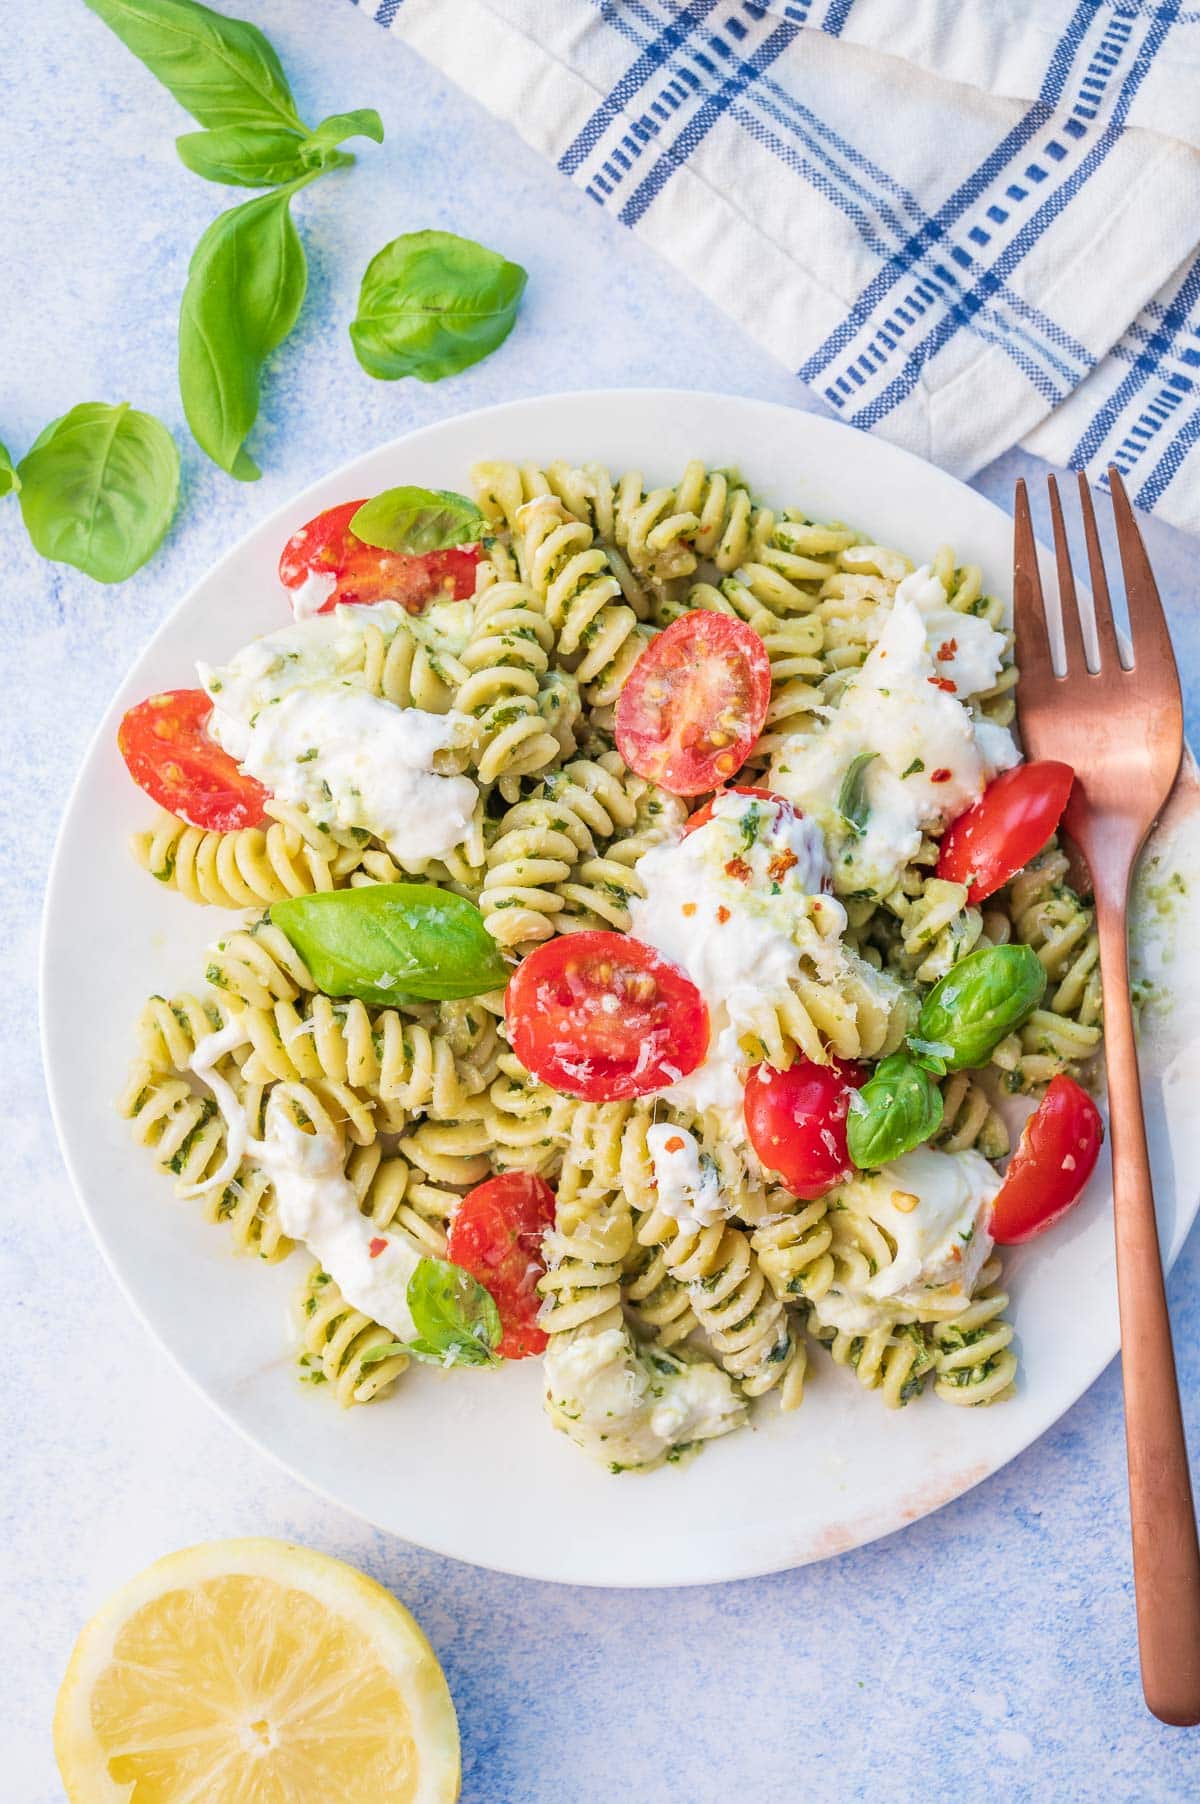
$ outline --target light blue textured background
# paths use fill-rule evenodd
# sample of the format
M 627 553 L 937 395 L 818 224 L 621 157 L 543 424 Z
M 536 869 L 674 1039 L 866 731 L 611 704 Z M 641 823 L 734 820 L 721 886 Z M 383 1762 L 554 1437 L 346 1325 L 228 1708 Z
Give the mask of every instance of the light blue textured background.
M 1161 1728 L 1145 1714 L 1137 1682 L 1118 1371 L 1114 1368 L 1036 1448 L 966 1498 L 897 1536 L 814 1569 L 726 1587 L 649 1594 L 579 1592 L 487 1574 L 378 1535 L 279 1473 L 218 1420 L 143 1333 L 83 1229 L 54 1144 L 36 1051 L 35 954 L 40 899 L 57 819 L 93 727 L 123 670 L 176 597 L 249 525 L 330 466 L 407 429 L 492 401 L 576 387 L 657 383 L 718 389 L 808 406 L 810 398 L 674 275 L 504 131 L 338 0 L 241 0 L 279 47 L 306 115 L 375 103 L 389 137 L 298 203 L 312 278 L 301 325 L 272 368 L 254 449 L 266 472 L 259 485 L 238 486 L 203 460 L 185 433 L 174 379 L 174 315 L 191 247 L 215 210 L 238 197 L 185 174 L 171 144 L 188 122 L 77 0 L 23 4 L 0 71 L 0 438 L 19 456 L 46 421 L 82 399 L 132 400 L 170 423 L 184 451 L 184 502 L 164 552 L 132 582 L 112 591 L 32 556 L 11 500 L 0 515 L 5 661 L 2 932 L 5 1383 L 0 1395 L 0 1560 L 4 1573 L 0 1796 L 24 1804 L 61 1798 L 48 1738 L 55 1691 L 78 1627 L 113 1586 L 159 1553 L 209 1537 L 260 1532 L 293 1537 L 349 1558 L 392 1586 L 423 1621 L 445 1665 L 463 1725 L 465 1798 L 474 1803 L 770 1804 L 789 1798 L 1179 1801 L 1200 1795 L 1200 1735 Z M 355 365 L 345 332 L 366 258 L 397 233 L 434 224 L 482 238 L 529 268 L 529 293 L 517 332 L 489 363 L 436 387 L 371 382 Z M 1188 683 L 1193 733 L 1200 718 L 1200 632 L 1192 587 L 1197 544 L 1153 527 L 1149 533 Z M 1170 1284 L 1192 1445 L 1200 1449 L 1200 1239 L 1194 1234 Z M 1014 476 L 1039 467 L 1014 454 L 982 474 L 980 487 L 1007 506 Z

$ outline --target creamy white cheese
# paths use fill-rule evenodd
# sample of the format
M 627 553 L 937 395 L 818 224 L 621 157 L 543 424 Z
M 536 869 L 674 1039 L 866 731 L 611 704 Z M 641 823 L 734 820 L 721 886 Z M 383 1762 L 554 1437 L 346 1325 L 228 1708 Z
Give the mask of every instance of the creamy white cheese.
M 459 845 L 469 828 L 477 795 L 476 785 L 466 776 L 443 776 L 433 768 L 436 754 L 462 742 L 469 726 L 461 716 L 397 707 L 354 681 L 369 616 L 390 635 L 407 617 L 391 602 L 308 618 L 245 647 L 222 669 L 199 666 L 201 679 L 214 704 L 208 730 L 213 739 L 279 800 L 306 809 L 315 819 L 343 829 L 359 829 L 379 837 L 400 862 L 416 866 Z
M 347 1302 L 406 1342 L 418 1336 L 407 1299 L 408 1283 L 422 1256 L 405 1234 L 381 1230 L 359 1210 L 357 1192 L 344 1173 L 344 1148 L 338 1137 L 308 1133 L 296 1124 L 273 1088 L 267 1102 L 264 1140 L 250 1144 L 251 1154 L 273 1185 L 280 1225 L 286 1235 L 304 1243 L 336 1283 Z
M 820 974 L 832 980 L 838 969 L 846 911 L 828 892 L 830 872 L 821 831 L 815 822 L 775 803 L 731 793 L 717 799 L 711 819 L 679 841 L 651 849 L 637 863 L 646 894 L 630 900 L 631 932 L 685 970 L 702 994 L 709 1012 L 710 1042 L 706 1059 L 696 1070 L 673 1083 L 663 1094 L 681 1107 L 721 1110 L 730 1131 L 741 1137 L 743 1073 L 748 1061 L 739 1044 L 764 1006 L 783 997 L 806 955 Z
M 921 1147 L 892 1162 L 876 1174 L 859 1176 L 837 1189 L 832 1200 L 851 1213 L 867 1217 L 882 1229 L 895 1248 L 893 1260 L 857 1289 L 837 1282 L 825 1296 L 813 1301 L 813 1313 L 820 1324 L 862 1334 L 893 1319 L 896 1310 L 915 1311 L 967 1302 L 993 1246 L 989 1230 L 992 1202 L 1002 1182 L 990 1163 L 973 1149 L 952 1154 Z
M 976 801 L 993 774 L 1020 761 L 1008 730 L 973 718 L 960 697 L 994 681 L 1004 641 L 986 622 L 946 609 L 943 587 L 925 568 L 903 580 L 878 639 L 821 728 L 789 737 L 772 762 L 770 785 L 820 822 L 834 851 L 833 885 L 840 894 L 890 890 L 919 848 L 923 830 L 951 820 Z M 853 762 L 863 754 L 873 754 L 862 775 L 866 812 L 860 835 L 852 832 L 838 810 L 840 790 Z M 969 688 L 960 692 L 951 671 L 955 662 Z M 939 660 L 938 651 L 957 638 L 951 658 Z M 946 623 L 962 623 L 961 632 L 950 633 Z
M 959 698 L 968 698 L 992 688 L 1000 672 L 1005 640 L 986 620 L 950 607 L 942 583 L 926 564 L 903 579 L 897 587 L 893 605 L 913 604 L 922 615 L 927 649 L 934 662 L 936 674 L 953 682 Z
M 723 1191 L 718 1170 L 711 1162 L 704 1160 L 694 1135 L 686 1129 L 662 1122 L 648 1128 L 646 1138 L 653 1165 L 658 1207 L 667 1215 L 686 1227 L 705 1227 L 732 1214 L 733 1202 Z
M 709 1361 L 685 1362 L 652 1349 L 639 1349 L 624 1325 L 588 1326 L 552 1336 L 545 1356 L 546 1408 L 553 1422 L 590 1456 L 615 1468 L 642 1468 L 658 1464 L 674 1447 L 718 1436 L 738 1427 L 746 1419 L 746 1406 L 726 1374 Z

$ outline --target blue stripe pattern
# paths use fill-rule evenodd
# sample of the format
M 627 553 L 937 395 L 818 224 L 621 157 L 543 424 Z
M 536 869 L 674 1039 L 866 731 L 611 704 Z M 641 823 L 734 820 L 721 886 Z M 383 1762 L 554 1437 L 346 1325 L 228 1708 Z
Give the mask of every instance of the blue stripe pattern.
M 1024 267 L 1067 211 L 1093 184 L 1122 138 L 1139 90 L 1176 27 L 1200 22 L 1200 11 L 1177 0 L 1076 0 L 1046 56 L 1036 97 L 963 179 L 931 201 L 918 196 L 817 107 L 801 101 L 786 80 L 806 30 L 835 39 L 860 22 L 852 0 L 560 0 L 573 15 L 566 56 L 597 93 L 556 153 L 558 169 L 630 228 L 672 200 L 672 184 L 686 171 L 697 176 L 680 205 L 699 205 L 712 172 L 707 142 L 726 148 L 739 134 L 779 167 L 782 196 L 789 181 L 820 196 L 861 251 L 856 264 L 872 271 L 797 371 L 845 421 L 869 429 L 894 420 L 948 349 L 952 372 L 991 356 L 1051 412 L 1097 371 L 1098 355 L 1033 295 Z M 1200 261 L 1198 256 L 1162 304 L 1151 302 L 1112 349 L 1093 385 L 1099 397 L 1071 452 L 1071 464 L 1097 475 L 1110 460 L 1129 473 L 1144 506 L 1159 500 L 1200 438 Z M 352 0 L 403 35 L 410 12 L 403 0 Z M 498 18 L 519 10 L 518 0 L 493 0 Z M 722 205 L 739 204 L 718 182 Z

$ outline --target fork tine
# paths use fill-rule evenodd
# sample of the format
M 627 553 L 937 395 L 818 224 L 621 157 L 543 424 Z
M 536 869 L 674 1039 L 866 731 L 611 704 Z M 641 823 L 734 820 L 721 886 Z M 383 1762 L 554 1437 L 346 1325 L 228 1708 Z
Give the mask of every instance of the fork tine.
M 1052 474 L 1047 479 L 1048 485 L 1060 596 L 1061 623 L 1064 641 L 1067 673 L 1079 676 L 1087 671 L 1088 664 L 1066 530 L 1056 478 Z
M 1120 667 L 1121 659 L 1114 625 L 1109 591 L 1091 492 L 1086 478 L 1082 471 L 1077 474 L 1088 556 L 1101 670 L 1113 670 Z
M 1016 484 L 1014 519 L 1014 622 L 1017 662 L 1029 675 L 1054 675 L 1044 607 L 1041 579 L 1025 480 L 1020 478 Z
M 1178 674 L 1169 631 L 1149 559 L 1120 472 L 1115 465 L 1108 472 L 1120 554 L 1125 582 L 1135 665 L 1168 673 L 1178 689 Z

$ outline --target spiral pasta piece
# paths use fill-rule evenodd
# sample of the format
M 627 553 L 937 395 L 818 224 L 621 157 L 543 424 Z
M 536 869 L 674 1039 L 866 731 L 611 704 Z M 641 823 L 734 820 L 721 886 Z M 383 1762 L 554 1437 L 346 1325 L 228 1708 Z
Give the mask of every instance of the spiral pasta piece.
M 362 858 L 362 837 L 319 825 L 300 810 L 271 799 L 265 809 L 274 819 L 268 828 L 250 827 L 225 831 L 199 829 L 162 810 L 150 830 L 132 836 L 130 843 L 135 858 L 156 879 L 193 902 L 236 910 L 343 886 Z
M 787 1211 L 755 1228 L 751 1235 L 751 1246 L 776 1296 L 783 1302 L 796 1304 L 819 1297 L 827 1291 L 833 1278 L 834 1262 L 829 1250 L 833 1239 L 826 1197 L 803 1203 L 777 1192 L 776 1200 L 785 1205 Z
M 304 1382 L 331 1385 L 337 1401 L 344 1408 L 373 1401 L 388 1392 L 409 1364 L 408 1356 L 399 1346 L 392 1332 L 349 1304 L 328 1272 L 315 1265 L 306 1280 L 300 1297 L 301 1373 Z
M 940 1150 L 952 1153 L 974 1148 L 989 1159 L 996 1160 L 1008 1153 L 1010 1142 L 1007 1127 L 982 1085 L 967 1070 L 948 1075 L 942 1086 L 943 1118 L 933 1143 Z
M 473 756 L 480 782 L 489 785 L 503 778 L 514 779 L 540 771 L 560 757 L 560 741 L 547 725 L 539 704 L 539 689 L 548 671 L 555 635 L 533 590 L 518 582 L 492 581 L 477 594 L 471 638 L 461 658 L 465 677 L 455 696 L 455 706 L 476 722 Z
M 982 1267 L 972 1300 L 960 1314 L 934 1325 L 931 1332 L 937 1360 L 934 1390 L 940 1399 L 965 1407 L 999 1402 L 1014 1394 L 1017 1360 L 1011 1349 L 1014 1331 L 1010 1323 L 1002 1319 L 1009 1300 L 1006 1292 L 998 1286 L 1003 1271 L 1000 1259 L 994 1256 Z
M 183 1077 L 138 1060 L 118 1103 L 118 1112 L 129 1120 L 136 1140 L 152 1152 L 157 1167 L 175 1179 L 178 1195 L 199 1195 L 207 1221 L 228 1225 L 235 1249 L 273 1262 L 287 1255 L 293 1245 L 280 1228 L 273 1190 L 262 1171 L 244 1162 L 222 1185 L 211 1182 L 226 1164 L 226 1132 L 214 1100 L 197 1093 Z M 261 1125 L 261 1093 L 239 1084 L 242 1102 L 257 1130 Z

